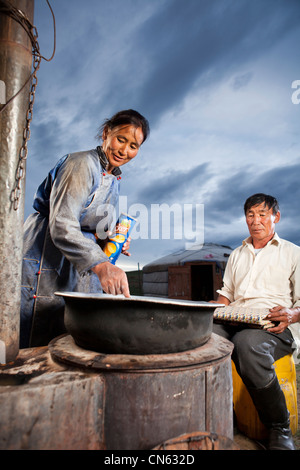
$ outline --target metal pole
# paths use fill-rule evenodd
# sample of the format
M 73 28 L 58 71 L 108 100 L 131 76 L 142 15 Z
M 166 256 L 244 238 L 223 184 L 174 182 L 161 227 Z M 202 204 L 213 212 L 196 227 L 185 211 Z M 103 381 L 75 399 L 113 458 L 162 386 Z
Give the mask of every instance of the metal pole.
M 0 363 L 5 364 L 15 360 L 19 352 L 19 335 L 22 258 L 25 184 L 23 179 L 21 198 L 18 210 L 14 209 L 11 196 L 16 184 L 16 176 L 20 153 L 24 138 L 23 134 L 26 123 L 26 115 L 29 103 L 30 82 L 26 87 L 8 106 L 0 115 Z M 19 23 L 6 14 L 0 14 L 0 84 L 2 92 L 0 96 L 4 96 L 7 101 L 19 91 L 31 74 L 32 66 L 32 51 L 31 42 L 26 32 Z M 10 0 L 10 4 L 22 11 L 33 24 L 34 6 L 34 0 Z

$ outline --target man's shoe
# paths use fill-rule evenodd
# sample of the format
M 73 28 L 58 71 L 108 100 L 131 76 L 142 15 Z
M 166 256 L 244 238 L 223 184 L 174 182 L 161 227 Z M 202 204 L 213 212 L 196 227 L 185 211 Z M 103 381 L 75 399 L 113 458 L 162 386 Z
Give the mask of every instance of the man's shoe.
M 296 450 L 294 444 L 290 427 L 289 412 L 286 405 L 285 396 L 278 382 L 277 376 L 274 376 L 274 378 L 269 385 L 261 389 L 254 389 L 248 388 L 249 393 L 258 412 L 261 421 L 269 431 L 268 450 Z
M 267 450 L 296 450 L 295 447 L 293 440 L 291 431 L 289 427 L 284 427 L 276 426 L 274 427 L 269 429 L 269 437 Z

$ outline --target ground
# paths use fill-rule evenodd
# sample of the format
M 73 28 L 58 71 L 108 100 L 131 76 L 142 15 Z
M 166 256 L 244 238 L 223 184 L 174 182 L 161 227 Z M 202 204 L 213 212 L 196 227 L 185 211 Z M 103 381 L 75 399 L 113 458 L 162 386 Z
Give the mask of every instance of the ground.
M 249 439 L 237 431 L 236 431 L 234 436 L 234 440 L 241 450 L 263 450 L 263 448 L 257 443 Z M 296 365 L 297 388 L 297 393 L 298 415 L 298 430 L 294 437 L 294 441 L 296 450 L 300 450 L 300 364 Z

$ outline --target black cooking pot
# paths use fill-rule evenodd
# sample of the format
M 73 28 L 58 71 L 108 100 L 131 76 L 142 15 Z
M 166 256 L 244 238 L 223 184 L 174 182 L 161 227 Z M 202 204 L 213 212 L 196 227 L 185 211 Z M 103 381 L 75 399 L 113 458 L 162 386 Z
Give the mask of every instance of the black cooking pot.
M 150 354 L 164 354 L 185 351 L 199 347 L 207 342 L 212 334 L 213 316 L 214 309 L 222 305 L 201 302 L 138 296 L 126 297 L 101 294 L 72 293 L 68 292 L 62 293 L 55 293 L 65 299 L 65 314 L 64 319 L 66 328 L 78 346 L 90 350 L 102 353 L 143 355 Z

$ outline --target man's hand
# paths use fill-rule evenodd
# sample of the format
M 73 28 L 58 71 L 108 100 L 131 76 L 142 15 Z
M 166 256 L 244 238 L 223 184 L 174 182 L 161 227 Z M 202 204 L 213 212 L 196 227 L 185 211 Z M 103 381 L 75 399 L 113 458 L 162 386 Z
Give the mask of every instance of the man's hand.
M 225 296 L 219 295 L 217 299 L 218 300 L 214 300 L 208 301 L 211 303 L 223 304 L 227 306 L 230 305 L 230 301 Z
M 113 265 L 109 262 L 105 262 L 97 265 L 92 270 L 98 277 L 100 281 L 101 285 L 103 289 L 107 294 L 111 294 L 115 295 L 122 294 L 129 299 L 130 295 L 129 288 L 127 277 L 123 270 Z
M 267 317 L 269 321 L 275 322 L 279 322 L 279 324 L 272 328 L 268 328 L 269 333 L 270 332 L 279 334 L 283 332 L 290 324 L 295 323 L 300 321 L 300 308 L 288 308 L 280 306 L 277 306 L 269 310 L 271 311 Z

